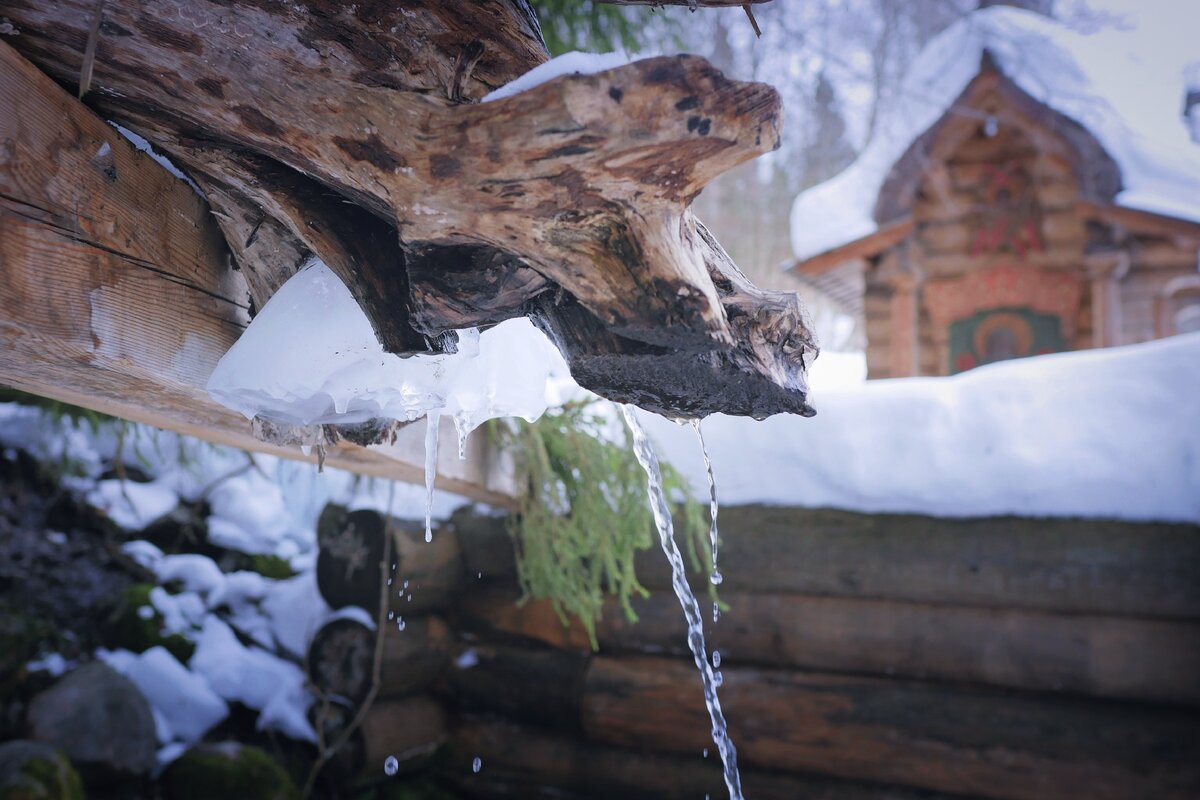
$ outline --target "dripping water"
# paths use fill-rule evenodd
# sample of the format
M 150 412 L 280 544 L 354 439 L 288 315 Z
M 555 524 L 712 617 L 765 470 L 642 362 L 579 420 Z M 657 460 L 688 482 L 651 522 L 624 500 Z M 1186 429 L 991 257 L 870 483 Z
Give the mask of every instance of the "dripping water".
M 650 503 L 663 550 L 670 564 L 672 573 L 672 586 L 681 604 L 688 627 L 687 641 L 702 680 L 705 701 L 712 724 L 712 735 L 723 764 L 725 781 L 731 800 L 743 800 L 736 760 L 736 749 L 728 735 L 726 723 L 717 693 L 718 680 L 708 659 L 704 637 L 702 612 L 687 579 L 683 560 L 675 540 L 670 510 L 663 488 L 658 460 L 646 432 L 637 418 L 633 406 L 622 405 L 621 410 L 633 437 L 635 454 L 647 476 Z
M 718 557 L 718 502 L 713 465 L 705 443 L 699 417 L 690 421 L 697 435 L 707 473 L 710 498 L 710 535 L 712 570 L 710 577 L 711 582 L 715 585 L 719 585 L 723 579 L 718 567 L 717 561 Z M 714 613 L 714 623 L 716 620 L 716 613 Z
M 457 435 L 458 445 L 458 456 L 459 460 L 466 460 L 466 447 L 467 439 L 471 430 L 466 421 L 462 416 L 456 414 L 453 419 Z
M 425 480 L 426 498 L 425 521 L 425 542 L 432 542 L 432 514 L 434 483 L 436 473 L 438 453 L 438 439 L 440 415 L 436 412 L 431 411 L 426 414 L 427 424 L 425 442 Z

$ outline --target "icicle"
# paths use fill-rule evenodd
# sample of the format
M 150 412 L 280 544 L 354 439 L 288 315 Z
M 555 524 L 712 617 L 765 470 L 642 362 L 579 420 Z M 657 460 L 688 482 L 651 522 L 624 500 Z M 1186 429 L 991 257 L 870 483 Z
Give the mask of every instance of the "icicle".
M 736 760 L 736 749 L 728 735 L 726 723 L 717 693 L 719 683 L 709 662 L 704 637 L 702 612 L 688 582 L 682 557 L 675 541 L 671 513 L 663 488 L 658 460 L 647 434 L 637 418 L 633 406 L 622 405 L 621 410 L 633 437 L 635 454 L 647 475 L 650 503 L 663 550 L 670 564 L 672 573 L 672 586 L 682 606 L 688 629 L 687 641 L 702 680 L 705 701 L 712 724 L 712 736 L 722 760 L 725 782 L 732 800 L 743 800 Z
M 459 460 L 466 460 L 466 443 L 471 429 L 465 419 L 460 415 L 456 414 L 453 418 L 458 440 L 458 456 Z
M 701 428 L 701 419 L 692 419 L 692 425 L 697 435 L 706 468 L 708 478 L 710 498 L 710 536 L 712 563 L 712 572 L 709 578 L 714 585 L 719 585 L 723 579 L 717 565 L 718 551 L 718 501 L 714 474 L 712 462 L 706 447 Z
M 431 411 L 426 414 L 427 424 L 425 443 L 425 477 L 426 499 L 425 526 L 425 542 L 432 542 L 432 514 L 434 483 L 436 473 L 438 453 L 438 439 L 440 415 L 436 412 Z

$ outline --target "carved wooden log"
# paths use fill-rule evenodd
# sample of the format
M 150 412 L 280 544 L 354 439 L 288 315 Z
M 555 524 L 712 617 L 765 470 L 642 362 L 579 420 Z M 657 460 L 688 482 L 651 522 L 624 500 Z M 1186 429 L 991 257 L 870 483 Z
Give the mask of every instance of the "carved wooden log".
M 810 772 L 1008 800 L 1052 800 L 1076 796 L 1107 800 L 1127 800 L 1134 797 L 1195 798 L 1200 790 L 1200 718 L 1194 713 L 1109 702 L 1080 703 L 1070 700 L 1000 694 L 914 682 L 724 667 L 721 697 L 741 764 L 789 771 Z M 591 661 L 583 696 L 582 723 L 589 738 L 614 745 L 690 754 L 712 744 L 695 666 L 682 660 L 646 658 L 617 659 L 600 656 Z
M 320 693 L 344 698 L 356 707 L 365 699 L 370 690 L 377 632 L 354 619 L 342 618 L 327 623 L 314 636 L 307 653 L 306 670 L 309 678 Z M 402 697 L 427 688 L 433 683 L 448 663 L 452 644 L 452 635 L 447 625 L 437 616 L 423 616 L 405 620 L 404 629 L 390 623 L 385 627 L 378 698 L 385 699 Z
M 374 616 L 381 596 L 379 563 L 383 556 L 385 536 L 390 532 L 392 539 L 391 562 L 395 564 L 387 591 L 389 609 L 394 615 L 404 617 L 447 607 L 464 581 L 462 561 L 456 533 L 452 526 L 442 526 L 435 530 L 432 542 L 424 542 L 424 526 L 417 522 L 387 518 L 378 512 L 370 510 L 348 511 L 331 503 L 323 512 L 318 524 L 319 555 L 317 565 L 318 589 L 330 607 L 358 606 Z
M 471 719 L 460 724 L 451 735 L 448 756 L 442 766 L 442 778 L 459 788 L 469 797 L 502 798 L 630 798 L 636 800 L 694 800 L 707 796 L 715 798 L 727 796 L 716 750 L 710 747 L 709 754 L 670 755 L 595 745 L 565 737 L 559 732 L 494 720 Z M 815 776 L 786 775 L 742 769 L 742 786 L 747 797 L 763 800 L 965 800 L 962 796 L 886 787 Z M 474 758 L 480 758 L 481 768 L 476 774 L 471 767 Z
M 709 646 L 721 652 L 725 664 L 801 668 L 985 684 L 1029 690 L 1200 705 L 1200 624 L 1184 622 L 1018 611 L 815 596 L 721 592 L 730 609 L 707 634 Z M 591 648 L 580 625 L 564 626 L 548 602 L 530 600 L 518 606 L 516 590 L 470 589 L 457 606 L 458 627 L 487 641 L 518 637 L 572 650 Z M 607 603 L 595 632 L 602 652 L 666 653 L 687 656 L 686 631 L 676 598 L 671 592 L 659 591 L 631 601 L 639 621 L 630 624 L 615 601 Z
M 769 86 L 730 81 L 700 58 L 653 58 L 596 75 L 562 77 L 515 96 L 484 105 L 455 103 L 446 98 L 475 99 L 545 59 L 535 25 L 523 1 L 444 2 L 415 12 L 405 3 L 384 7 L 317 2 L 302 6 L 208 1 L 146 4 L 130 0 L 108 0 L 103 9 L 89 100 L 114 119 L 126 121 L 195 172 L 221 216 L 243 270 L 258 271 L 255 231 L 283 245 L 249 284 L 264 296 L 308 249 L 324 258 L 360 301 L 385 346 L 400 352 L 423 352 L 437 345 L 426 340 L 447 329 L 527 313 L 538 295 L 570 296 L 603 326 L 618 358 L 575 368 L 595 391 L 675 413 L 805 411 L 802 355 L 813 352 L 795 301 L 755 293 L 742 281 L 713 279 L 714 266 L 727 261 L 693 220 L 687 205 L 704 184 L 721 172 L 778 145 L 779 98 Z M 21 33 L 13 44 L 66 84 L 77 81 L 96 5 L 88 0 L 50 4 L 0 2 L 0 11 Z M 622 340 L 678 351 L 679 364 L 668 377 L 645 367 L 646 354 Z M 569 346 L 571 324 L 541 303 L 541 314 Z M 675 407 L 715 379 L 706 402 Z M 569 347 L 566 355 L 578 360 L 595 353 Z

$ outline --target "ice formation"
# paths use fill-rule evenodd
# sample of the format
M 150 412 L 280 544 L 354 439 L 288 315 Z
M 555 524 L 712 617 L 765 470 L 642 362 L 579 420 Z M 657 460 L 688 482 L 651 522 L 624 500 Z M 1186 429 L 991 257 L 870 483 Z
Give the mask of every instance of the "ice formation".
M 514 416 L 533 421 L 547 408 L 546 387 L 553 366 L 563 362 L 551 343 L 524 318 L 508 320 L 480 334 L 474 329 L 459 332 L 459 350 L 456 354 L 420 355 L 403 358 L 384 352 L 367 319 L 345 285 L 325 264 L 315 260 L 290 279 L 267 303 L 233 347 L 223 356 L 210 378 L 207 389 L 216 400 L 250 418 L 257 415 L 279 422 L 303 425 L 322 423 L 360 423 L 376 417 L 410 422 L 432 412 L 451 416 L 467 431 L 493 417 Z
M 488 102 L 508 97 L 533 88 L 563 75 L 572 74 L 592 74 L 623 66 L 631 61 L 627 55 L 617 52 L 600 54 L 572 51 L 556 57 L 534 68 L 483 97 L 481 102 Z

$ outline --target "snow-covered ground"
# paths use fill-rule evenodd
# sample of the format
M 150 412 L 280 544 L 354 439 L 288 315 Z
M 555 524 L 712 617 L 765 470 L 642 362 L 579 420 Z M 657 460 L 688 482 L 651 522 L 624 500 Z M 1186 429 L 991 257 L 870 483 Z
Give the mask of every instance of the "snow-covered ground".
M 123 546 L 126 553 L 157 576 L 157 584 L 140 614 L 162 617 L 164 635 L 179 633 L 197 645 L 186 664 L 162 646 L 139 653 L 101 650 L 96 655 L 132 680 L 150 702 L 160 741 L 159 764 L 170 762 L 225 718 L 233 701 L 259 712 L 258 726 L 298 739 L 316 741 L 305 714 L 313 701 L 300 666 L 312 635 L 335 615 L 318 593 L 315 576 L 317 516 L 328 501 L 354 508 L 371 508 L 400 517 L 420 518 L 425 512 L 425 489 L 355 476 L 332 468 L 318 474 L 314 466 L 257 454 L 252 464 L 248 454 L 136 425 L 128 425 L 121 453 L 126 466 L 147 472 L 150 482 L 98 478 L 117 454 L 116 430 L 106 426 L 93 431 L 86 425 L 48 416 L 37 408 L 0 403 L 0 456 L 10 458 L 15 447 L 51 463 L 70 463 L 74 475 L 63 480 L 132 535 L 187 501 L 206 500 L 211 511 L 206 521 L 210 544 L 251 555 L 268 553 L 288 560 L 296 576 L 274 580 L 250 571 L 223 572 L 211 558 L 196 553 L 164 554 L 154 544 L 134 538 Z M 465 499 L 436 491 L 433 514 L 443 519 Z M 27 666 L 57 674 L 69 666 L 59 655 L 47 654 Z
M 950 378 L 910 378 L 854 384 L 847 369 L 834 368 L 823 390 L 819 357 L 814 372 L 815 419 L 777 416 L 762 422 L 716 415 L 701 425 L 713 461 L 720 500 L 725 504 L 753 503 L 954 516 L 976 516 L 1009 514 L 1200 522 L 1200 332 L 1128 347 L 1050 355 L 993 364 Z M 707 483 L 694 432 L 649 414 L 641 414 L 665 457 L 701 489 Z
M 1195 30 L 1200 23 L 1200 3 L 1145 2 L 1138 7 L 1133 25 L 1108 27 L 1094 33 L 1080 33 L 1041 15 L 1009 7 L 994 7 L 968 15 L 932 39 L 907 74 L 899 93 L 905 100 L 879 121 L 876 133 L 855 162 L 839 175 L 801 194 L 794 203 L 791 219 L 793 248 L 798 258 L 805 258 L 876 232 L 878 226 L 872 215 L 880 189 L 891 168 L 912 143 L 950 109 L 954 101 L 977 74 L 985 50 L 993 55 L 1005 75 L 1031 96 L 1076 121 L 1093 133 L 1120 168 L 1123 188 L 1115 200 L 1120 205 L 1200 221 L 1200 147 L 1192 139 L 1182 112 L 1187 67 L 1200 59 Z

